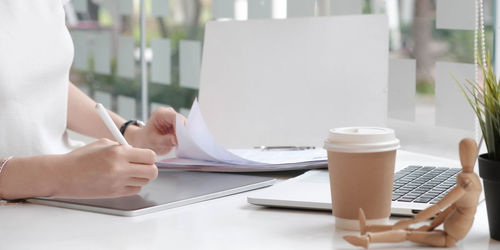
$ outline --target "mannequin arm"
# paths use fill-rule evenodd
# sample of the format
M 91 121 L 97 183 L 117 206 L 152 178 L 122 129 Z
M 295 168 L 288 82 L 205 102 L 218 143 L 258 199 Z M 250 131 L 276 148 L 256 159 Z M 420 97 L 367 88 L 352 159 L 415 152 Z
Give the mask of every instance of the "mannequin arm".
M 428 227 L 426 231 L 431 231 L 433 230 L 440 225 L 441 225 L 450 212 L 454 210 L 455 208 L 455 204 L 451 204 L 447 209 L 440 213 L 433 219 L 431 223 Z
M 411 225 L 419 222 L 424 221 L 434 216 L 440 212 L 443 208 L 447 207 L 455 202 L 462 197 L 465 191 L 461 186 L 457 186 L 453 189 L 437 203 L 420 212 L 412 219 L 403 219 L 394 225 L 393 229 L 397 230 L 398 229 L 404 229 Z
M 418 222 L 424 221 L 432 217 L 438 213 L 444 208 L 454 203 L 459 199 L 465 194 L 465 190 L 460 186 L 457 186 L 453 189 L 437 203 L 436 204 L 431 206 L 417 214 L 413 219 L 415 223 Z

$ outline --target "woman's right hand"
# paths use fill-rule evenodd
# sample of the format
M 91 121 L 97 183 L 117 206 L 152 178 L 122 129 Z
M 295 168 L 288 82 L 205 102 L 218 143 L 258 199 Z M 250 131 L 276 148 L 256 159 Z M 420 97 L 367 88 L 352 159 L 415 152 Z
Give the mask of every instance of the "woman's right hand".
M 158 174 L 158 169 L 154 164 L 156 160 L 156 155 L 152 150 L 135 148 L 130 146 L 120 145 L 113 141 L 106 139 L 101 139 L 96 142 L 77 149 L 61 157 L 61 165 L 66 165 L 59 168 L 58 180 L 56 182 L 61 183 L 56 188 L 53 194 L 54 197 L 89 198 L 99 198 L 125 196 L 136 194 L 140 192 L 142 186 L 146 185 L 150 181 L 155 179 Z

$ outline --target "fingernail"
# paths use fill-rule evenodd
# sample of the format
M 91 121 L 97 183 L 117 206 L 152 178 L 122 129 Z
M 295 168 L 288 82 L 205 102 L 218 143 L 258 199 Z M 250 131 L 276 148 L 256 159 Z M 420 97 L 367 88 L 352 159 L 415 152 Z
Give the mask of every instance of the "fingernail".
M 173 146 L 177 146 L 177 143 L 176 143 L 174 138 L 171 138 L 171 143 Z

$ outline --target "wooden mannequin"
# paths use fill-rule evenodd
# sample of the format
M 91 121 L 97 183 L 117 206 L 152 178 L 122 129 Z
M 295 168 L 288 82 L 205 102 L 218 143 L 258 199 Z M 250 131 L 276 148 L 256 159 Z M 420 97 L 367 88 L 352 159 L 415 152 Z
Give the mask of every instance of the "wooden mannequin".
M 457 185 L 437 203 L 418 213 L 414 218 L 408 219 L 403 219 L 392 225 L 366 225 L 366 219 L 362 208 L 359 212 L 360 226 L 361 236 L 344 236 L 344 239 L 353 245 L 368 248 L 369 243 L 382 242 L 401 242 L 406 240 L 438 247 L 449 247 L 454 246 L 456 242 L 464 238 L 472 226 L 479 197 L 482 189 L 479 177 L 473 171 L 477 155 L 477 146 L 474 140 L 470 139 L 464 139 L 460 142 L 459 149 L 460 159 L 462 167 L 462 172 L 457 175 Z M 429 225 L 425 225 L 415 229 L 409 228 L 410 225 L 429 219 L 434 216 L 436 216 Z M 435 230 L 441 224 L 443 224 L 443 230 Z M 371 233 L 366 234 L 366 232 L 375 232 Z

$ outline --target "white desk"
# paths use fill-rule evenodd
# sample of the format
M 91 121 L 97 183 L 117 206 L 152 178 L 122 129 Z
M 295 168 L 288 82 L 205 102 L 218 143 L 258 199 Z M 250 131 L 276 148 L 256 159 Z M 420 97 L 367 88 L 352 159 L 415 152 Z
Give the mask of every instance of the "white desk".
M 151 214 L 137 217 L 123 217 L 31 204 L 0 206 L 0 249 L 176 249 L 330 249 L 362 249 L 353 247 L 343 241 L 342 236 L 355 233 L 335 229 L 333 216 L 328 212 L 278 209 L 270 209 L 248 204 L 246 200 L 247 193 L 235 195 Z M 474 225 L 468 236 L 453 249 L 500 249 L 500 243 L 489 238 L 485 204 L 483 202 L 479 207 Z M 393 244 L 374 244 L 371 249 L 381 249 L 389 247 L 393 249 L 410 249 L 419 245 L 405 242 Z

